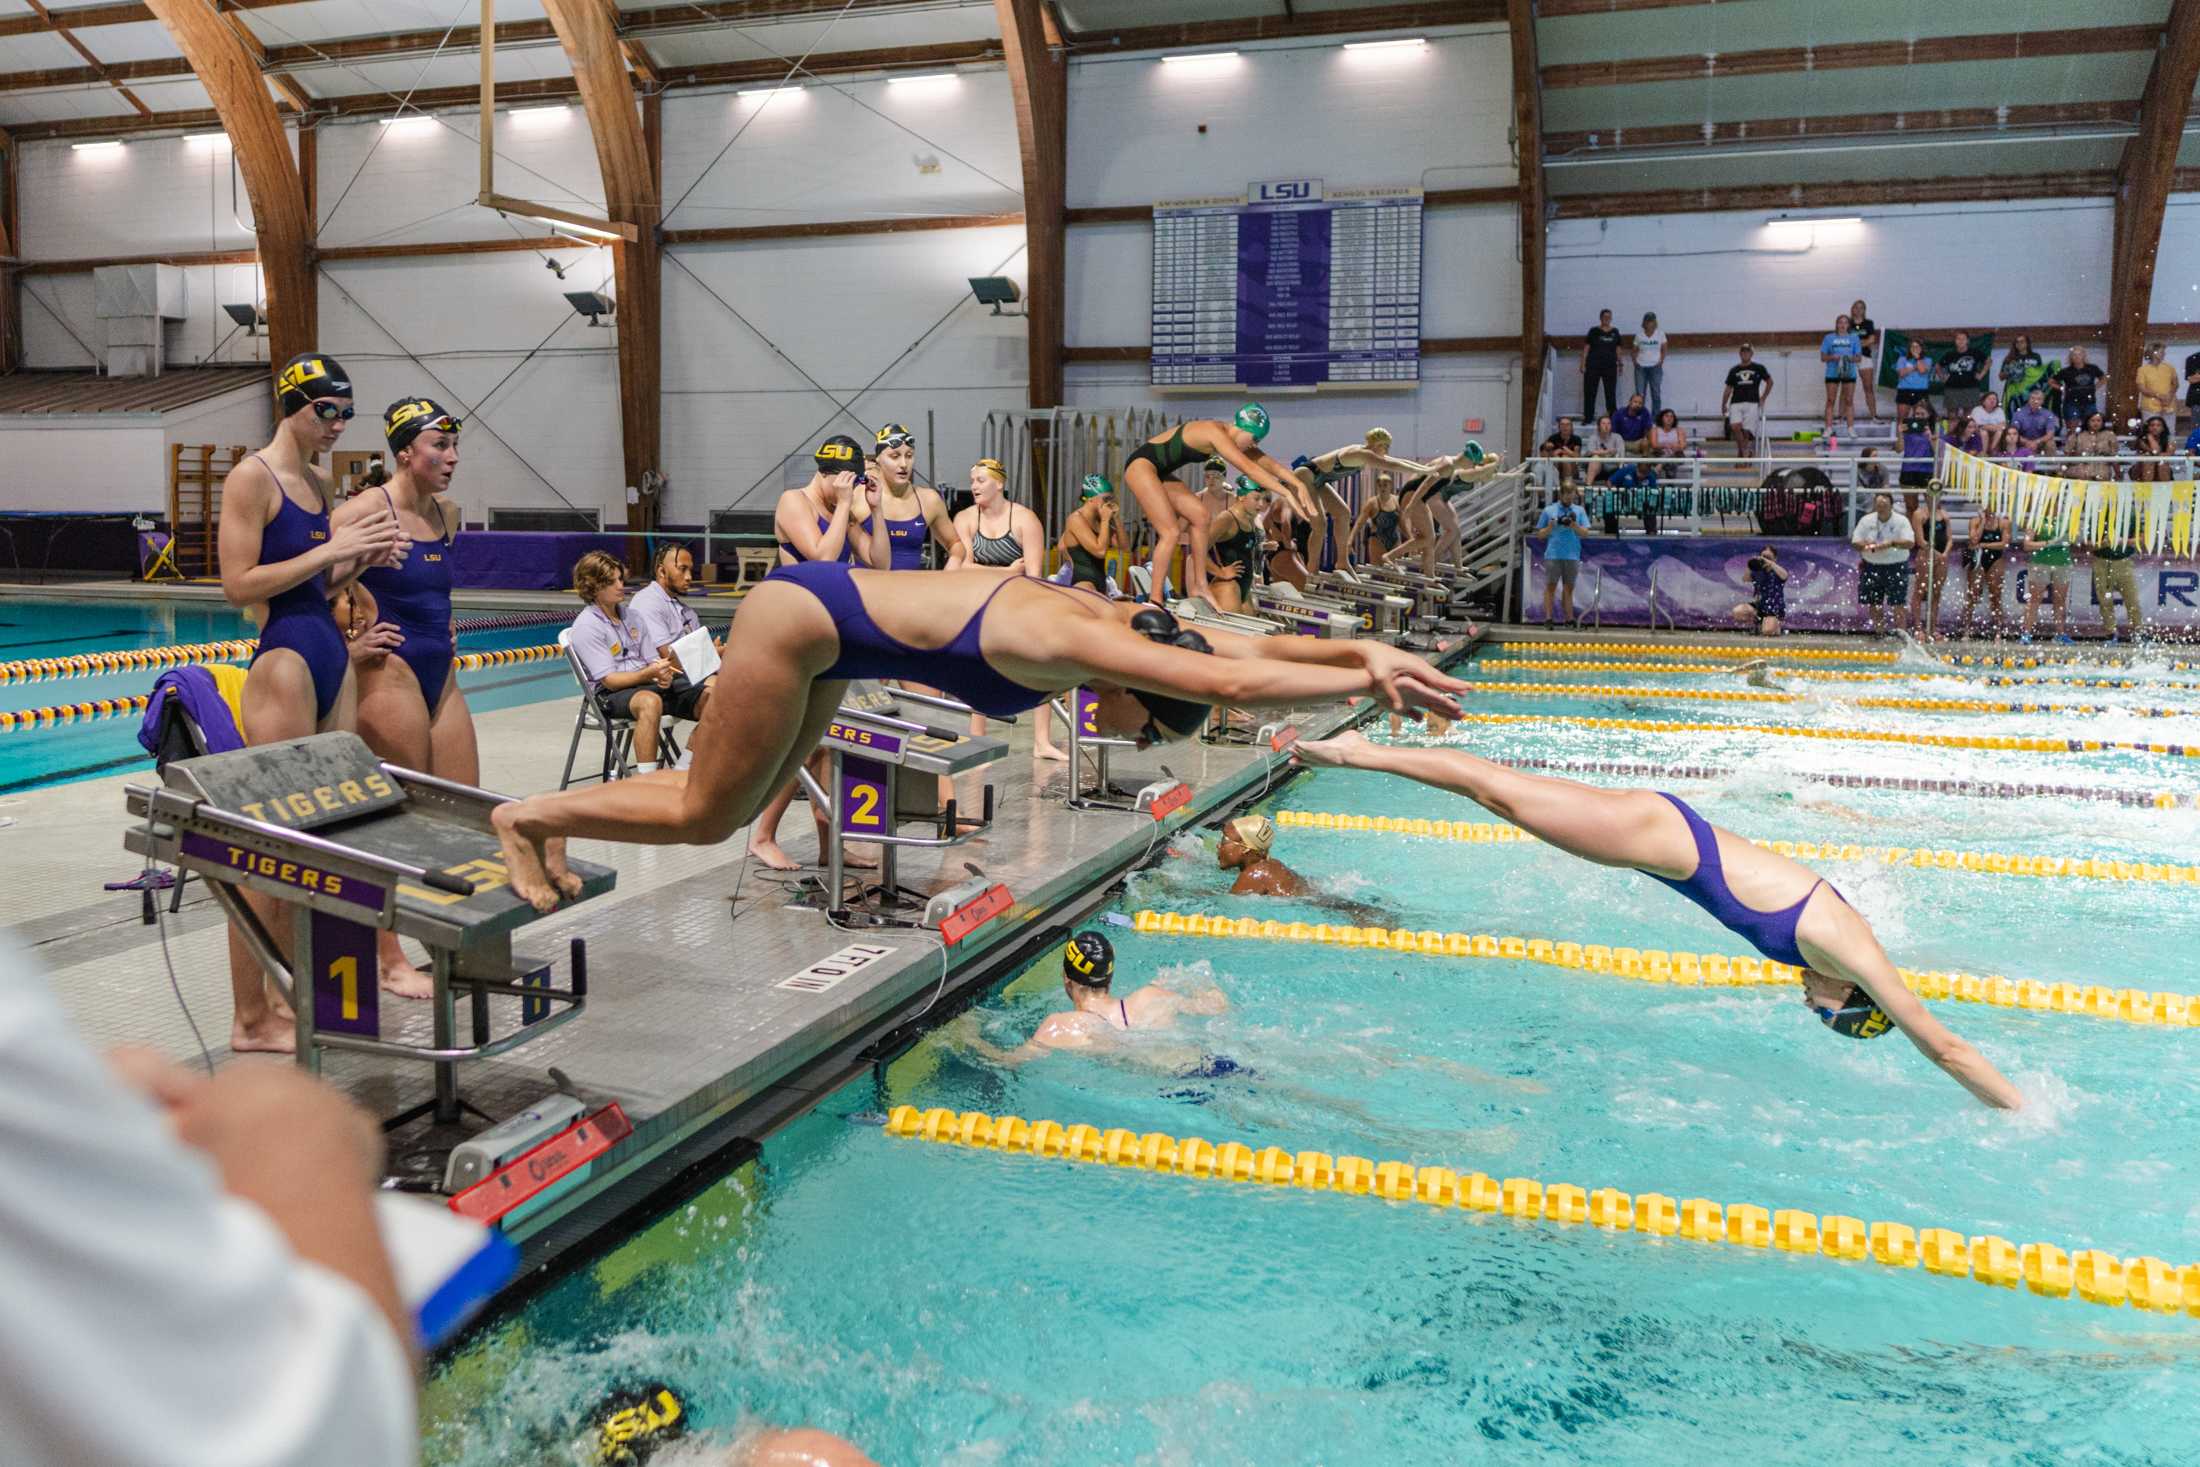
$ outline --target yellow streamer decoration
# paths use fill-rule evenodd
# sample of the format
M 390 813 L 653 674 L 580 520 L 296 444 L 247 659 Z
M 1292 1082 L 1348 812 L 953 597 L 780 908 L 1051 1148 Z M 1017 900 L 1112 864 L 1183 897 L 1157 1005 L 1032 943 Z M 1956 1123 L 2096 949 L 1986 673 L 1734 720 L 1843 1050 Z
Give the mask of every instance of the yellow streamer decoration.
M 1263 1184 L 1620 1232 L 1879 1264 L 2014 1289 L 2020 1284 L 2040 1296 L 2200 1317 L 2200 1264 L 2178 1267 L 2151 1256 L 2124 1257 L 2102 1250 L 2068 1251 L 2048 1243 L 2014 1244 L 2003 1238 L 1808 1211 L 1596 1188 L 1392 1161 L 1185 1137 L 1115 1128 L 902 1105 L 888 1114 L 886 1135 L 1041 1159 L 1138 1169 L 1206 1180 Z
M 2196 486 L 2191 480 L 2172 483 L 2121 483 L 2102 480 L 2076 480 L 1996 464 L 1948 446 L 1941 467 L 1943 479 L 2009 517 L 2023 530 L 2065 537 L 2081 544 L 2117 548 L 2135 544 L 2148 552 L 2190 558 L 2200 551 L 2193 510 Z
M 1377 949 L 1429 957 L 1522 961 L 1658 984 L 1723 988 L 1787 987 L 1801 983 L 1801 969 L 1759 957 L 1613 947 L 1537 938 L 1290 922 L 1142 910 L 1133 919 L 1134 930 L 1150 935 L 1246 939 Z M 1897 968 L 1904 982 L 1920 999 L 1956 1001 L 2173 1028 L 2200 1027 L 2200 997 L 2172 992 L 2011 979 L 2004 975 Z

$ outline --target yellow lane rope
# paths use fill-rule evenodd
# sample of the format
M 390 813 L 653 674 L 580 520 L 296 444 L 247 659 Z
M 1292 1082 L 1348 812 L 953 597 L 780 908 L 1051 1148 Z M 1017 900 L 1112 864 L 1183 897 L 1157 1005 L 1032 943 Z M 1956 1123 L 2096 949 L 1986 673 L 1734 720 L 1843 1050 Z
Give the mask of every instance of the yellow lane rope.
M 1637 719 L 1548 714 L 1502 714 L 1466 712 L 1452 723 L 1569 725 L 1579 727 L 1655 732 L 1699 732 L 1748 733 L 1770 736 L 1893 743 L 1937 747 L 2049 753 L 2132 752 L 2200 759 L 2200 743 L 2193 746 L 2093 739 L 2056 739 L 2030 736 L 1946 734 L 1735 723 Z
M 1887 847 L 1750 838 L 1750 844 L 1795 859 L 1833 861 L 1868 860 L 1920 869 L 1957 870 L 1976 875 L 2076 878 L 2138 882 L 2200 884 L 2200 865 L 2169 864 L 2097 857 L 2040 856 L 1932 848 Z M 1372 831 L 1466 843 L 1516 843 L 1536 840 L 1529 832 L 1510 824 L 1285 810 L 1273 813 L 1276 826 L 1338 831 Z
M 1201 1179 L 1262 1184 L 1570 1225 L 1852 1261 L 1865 1261 L 2013 1289 L 2020 1284 L 2044 1299 L 2077 1298 L 2104 1307 L 2132 1307 L 2200 1317 L 2200 1264 L 2178 1267 L 2152 1255 L 2124 1258 L 2103 1249 L 2068 1251 L 2049 1243 L 2015 1244 L 2001 1237 L 1800 1210 L 1599 1188 L 1427 1166 L 1278 1148 L 1078 1124 L 902 1105 L 888 1114 L 886 1135 L 1026 1157 L 1129 1168 Z
M 1801 969 L 1759 957 L 1647 950 L 1512 936 L 1329 925 L 1142 910 L 1132 919 L 1135 930 L 1148 935 L 1249 939 L 1378 949 L 1433 957 L 1532 962 L 1567 969 L 1611 974 L 1629 980 L 1677 986 L 1754 988 L 1794 986 L 1801 982 Z M 1956 971 L 1896 969 L 1917 997 L 2113 1020 L 2144 1026 L 2200 1027 L 2200 996 L 2137 989 L 2011 979 L 1999 974 L 1981 976 Z
M 1930 677 L 1963 678 L 1987 687 L 2037 686 L 2055 688 L 2200 692 L 2200 683 L 2160 683 L 2131 678 L 2109 679 L 1971 675 L 1940 669 L 1925 671 L 1888 671 L 1857 669 L 1819 669 L 1770 664 L 1765 671 L 1775 677 L 1834 682 L 1905 682 Z M 1513 669 L 1577 672 L 1624 672 L 1659 675 L 1732 675 L 1736 668 L 1721 664 L 1666 663 L 1650 661 L 1593 661 L 1493 658 L 1474 664 L 1476 670 L 1487 673 Z
M 127 714 L 142 714 L 148 705 L 149 695 L 139 694 L 0 712 L 0 732 L 20 731 Z M 466 671 L 530 662 L 561 655 L 562 649 L 553 643 L 547 645 L 464 654 L 455 659 L 458 670 Z
M 1468 690 L 1506 696 L 1531 697 L 1625 698 L 1673 701 L 1791 704 L 1804 701 L 1806 695 L 1781 691 L 1726 689 L 1693 689 L 1513 681 L 1467 682 Z M 2119 713 L 2144 717 L 2200 717 L 2200 709 L 2147 707 L 2112 704 L 2042 703 L 1935 697 L 1898 697 L 1863 695 L 1846 697 L 1842 701 L 1858 707 L 1901 710 L 2014 714 L 2056 713 L 2071 714 Z
M 1598 657 L 1622 654 L 1642 656 L 1714 658 L 1741 661 L 1756 660 L 1768 655 L 1761 646 L 1672 643 L 1633 643 L 1569 640 L 1565 641 L 1504 641 L 1495 645 L 1505 651 L 1524 651 L 1559 657 Z M 1895 663 L 1902 654 L 1891 651 L 1824 649 L 1783 646 L 1777 654 L 1784 658 L 1881 663 Z
M 180 644 L 142 649 L 83 653 L 54 658 L 21 659 L 0 663 L 0 684 L 38 679 L 77 676 L 187 664 L 241 660 L 250 657 L 258 644 L 252 639 L 234 639 L 196 644 Z

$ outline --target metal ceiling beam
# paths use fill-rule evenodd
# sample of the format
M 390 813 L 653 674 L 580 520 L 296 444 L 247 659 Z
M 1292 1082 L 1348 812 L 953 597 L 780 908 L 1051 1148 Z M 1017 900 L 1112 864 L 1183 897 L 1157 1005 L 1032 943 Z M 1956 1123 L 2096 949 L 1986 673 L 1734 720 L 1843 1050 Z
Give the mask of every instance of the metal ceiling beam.
M 2138 410 L 2135 375 L 2141 361 L 2164 215 L 2200 71 L 2200 0 L 2175 0 L 2139 106 L 2138 132 L 2126 142 L 2116 170 L 2107 371 L 2110 402 L 2118 418 Z
M 619 407 L 625 485 L 636 488 L 661 469 L 661 248 L 658 236 L 661 208 L 657 177 L 635 90 L 608 7 L 599 0 L 543 0 L 544 8 L 559 37 L 591 127 L 609 220 L 635 228 L 637 238 L 612 241 L 617 310 Z M 642 533 L 654 527 L 659 505 L 652 495 L 626 505 L 627 528 Z
M 663 8 L 653 12 L 626 12 L 626 19 L 653 14 L 663 18 L 660 23 L 670 30 L 675 10 L 686 15 L 692 29 L 698 20 L 740 24 L 761 24 L 832 16 L 841 12 L 844 6 L 822 0 L 706 0 L 698 4 Z M 0 17 L 0 36 L 42 33 L 64 26 L 72 30 L 145 22 L 155 18 L 148 6 L 138 0 L 55 9 L 50 20 L 37 14 Z M 222 10 L 230 12 L 277 8 L 304 0 L 223 0 Z M 849 10 L 909 8 L 923 0 L 852 0 Z
M 2030 58 L 2063 59 L 2071 56 L 2155 51 L 2163 27 L 2142 24 L 2113 27 L 2074 27 L 2050 30 L 1838 44 L 1564 64 L 1541 69 L 1544 88 L 1635 87 L 1646 83 L 1881 67 L 1885 68 Z
M 1445 3 L 1423 3 L 1252 16 L 1101 31 L 1070 32 L 1063 38 L 1073 54 L 1109 49 L 1125 51 L 1164 50 L 1267 40 L 1304 38 L 1503 22 L 1508 14 L 1507 0 L 1449 0 Z
M 1521 270 L 1521 343 L 1541 343 L 1544 328 L 1548 198 L 1543 167 L 1541 88 L 1534 0 L 1508 0 L 1514 144 L 1519 176 L 1517 208 L 1519 262 Z M 1545 351 L 1525 348 L 1522 353 L 1522 387 L 1515 460 L 1522 460 L 1535 449 L 1536 414 L 1543 384 Z
M 1048 408 L 1061 405 L 1066 275 L 1066 64 L 1062 54 L 1047 45 L 1048 18 L 1040 0 L 994 0 L 1012 91 L 1022 171 L 1027 268 L 1026 313 L 1029 407 Z
M 1748 212 L 2053 198 L 2110 198 L 2116 193 L 2116 174 L 2109 170 L 2084 170 L 2025 175 L 1990 175 L 1697 188 L 1665 188 L 1625 192 L 1597 191 L 1553 198 L 1553 219 L 1593 218 L 1712 212 Z M 2173 169 L 2168 182 L 2169 191 L 2200 190 L 2200 168 Z
M 147 0 L 150 8 L 190 63 L 231 141 L 233 157 L 242 175 L 252 211 L 263 284 L 271 359 L 277 363 L 312 348 L 318 334 L 317 297 L 313 262 L 314 226 L 286 132 L 254 57 L 209 0 Z

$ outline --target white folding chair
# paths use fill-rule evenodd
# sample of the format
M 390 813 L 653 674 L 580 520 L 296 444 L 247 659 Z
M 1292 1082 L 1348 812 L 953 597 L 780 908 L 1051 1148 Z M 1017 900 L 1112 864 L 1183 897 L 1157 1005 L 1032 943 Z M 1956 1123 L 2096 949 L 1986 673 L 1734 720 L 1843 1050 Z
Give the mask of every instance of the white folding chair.
M 592 777 L 606 782 L 633 774 L 632 746 L 634 719 L 610 715 L 598 701 L 570 641 L 570 628 L 558 633 L 558 642 L 579 688 L 580 700 L 559 789 L 563 790 L 575 781 L 573 770 L 584 731 L 595 730 L 603 734 L 604 746 L 600 773 Z M 673 732 L 673 719 L 665 718 L 660 731 L 661 755 L 667 768 L 680 757 L 680 749 Z

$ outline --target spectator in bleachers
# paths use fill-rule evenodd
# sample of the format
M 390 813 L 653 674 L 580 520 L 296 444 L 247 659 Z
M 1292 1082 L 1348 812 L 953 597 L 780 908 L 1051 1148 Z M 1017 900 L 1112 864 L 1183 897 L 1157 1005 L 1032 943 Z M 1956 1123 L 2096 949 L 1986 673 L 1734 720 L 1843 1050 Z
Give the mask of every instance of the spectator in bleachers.
M 1933 416 L 1928 403 L 1919 402 L 1906 409 L 1908 415 L 1903 419 L 1900 444 L 1902 452 L 1899 483 L 1903 490 L 1905 513 L 1914 512 L 1924 490 L 1932 481 L 1937 452 Z
M 2069 364 L 2052 375 L 2061 390 L 2060 416 L 2064 424 L 2074 426 L 2081 424 L 2098 406 L 2099 390 L 2106 377 L 2105 371 L 2089 363 L 2084 346 L 2073 346 L 2070 352 Z
M 1967 421 L 1971 410 L 1980 405 L 1988 379 L 1991 363 L 1989 353 L 1972 348 L 1969 333 L 1958 329 L 1954 334 L 1954 348 L 1941 356 L 1936 366 L 1935 375 L 1941 384 L 1944 416 L 1952 420 Z
M 2137 461 L 2131 463 L 2129 477 L 2134 482 L 2169 482 L 2173 477 L 2168 459 L 2173 452 L 2172 428 L 2164 415 L 2154 415 L 2147 418 L 2132 441 L 2132 449 Z
M 1659 412 L 1650 430 L 1647 441 L 1647 451 L 1652 457 L 1665 461 L 1660 465 L 1667 473 L 1676 471 L 1688 448 L 1688 431 L 1679 422 L 1676 412 L 1669 407 Z
M 1585 482 L 1594 484 L 1625 458 L 1626 444 L 1614 429 L 1612 416 L 1607 415 L 1597 419 L 1595 431 L 1585 442 L 1583 476 Z
M 2188 433 L 2183 445 L 2183 452 L 2189 456 L 2200 456 L 2200 416 L 2196 416 L 2194 426 Z
M 1613 312 L 1607 308 L 1600 312 L 1598 324 L 1586 333 L 1581 355 L 1583 386 L 1582 421 L 1592 421 L 1597 412 L 1598 391 L 1602 389 L 1607 412 L 1617 408 L 1616 388 L 1620 347 L 1623 338 L 1613 325 Z
M 1849 312 L 1852 330 L 1858 337 L 1861 354 L 1859 360 L 1859 375 L 1868 417 L 1875 422 L 1879 419 L 1876 401 L 1876 365 L 1879 356 L 1880 334 L 1875 322 L 1870 318 L 1865 301 L 1860 298 L 1853 302 Z
M 2044 389 L 2035 386 L 2028 393 L 2024 406 L 2016 410 L 2011 419 L 2010 436 L 2014 451 L 2028 455 L 2053 454 L 2056 450 L 2058 425 L 2053 414 L 2046 409 Z
M 2045 381 L 2048 368 L 2040 354 L 2034 349 L 2028 334 L 2019 333 L 2014 336 L 2012 346 L 2004 357 L 1997 374 L 2004 402 L 2013 413 L 2025 401 L 2032 387 Z
M 1975 455 L 1983 452 L 1984 437 L 1982 432 L 1970 416 L 1951 417 L 1947 420 L 1943 435 L 1943 442 L 1949 446 Z
M 1607 476 L 1606 485 L 1613 492 L 1607 496 L 1602 518 L 1605 535 L 1616 537 L 1620 534 L 1620 516 L 1631 495 L 1640 494 L 1639 509 L 1646 534 L 1656 534 L 1659 479 L 1656 461 L 1626 461 Z M 1664 415 L 1671 416 L 1672 409 L 1666 409 Z
M 1739 349 L 1739 361 L 1726 375 L 1721 408 L 1732 434 L 1738 457 L 1750 458 L 1756 457 L 1758 437 L 1762 431 L 1764 398 L 1774 381 L 1768 369 L 1754 362 L 1752 347 L 1744 343 Z
M 1639 392 L 1631 396 L 1626 406 L 1611 416 L 1613 428 L 1630 451 L 1641 454 L 1644 450 L 1655 416 L 1645 405 L 1644 396 Z
M 2116 478 L 2117 466 L 2114 461 L 2121 447 L 2115 435 L 2107 430 L 2104 414 L 2096 409 L 2088 412 L 2076 432 L 2070 435 L 2063 446 L 2065 454 L 2085 461 L 2066 464 L 2061 471 L 2068 478 L 2099 481 Z
M 2194 419 L 2195 428 L 2200 428 L 2200 349 L 2186 356 L 2184 363 L 2184 378 L 2186 385 L 2184 396 L 2187 409 Z
M 1904 354 L 1897 363 L 1897 419 L 1902 419 L 1915 404 L 1929 401 L 1935 370 L 1934 365 L 1925 354 L 1925 345 L 1922 339 L 1913 336 L 1908 341 Z
M 1885 487 L 1885 466 L 1878 461 L 1876 447 L 1866 447 L 1860 453 L 1856 467 L 1856 487 L 1877 491 Z
M 1662 408 L 1662 382 L 1668 339 L 1660 327 L 1655 312 L 1645 313 L 1632 347 L 1633 369 L 1632 387 L 1634 399 L 1646 402 L 1652 415 Z
M 1908 597 L 1909 564 L 1915 535 L 1910 520 L 1894 511 L 1892 497 L 1884 491 L 1874 497 L 1872 514 L 1860 518 L 1852 531 L 1851 542 L 1860 554 L 1859 600 L 1869 611 L 1873 636 L 1886 636 L 1890 616 L 1898 625 L 1904 616 Z
M 2144 360 L 2134 376 L 2141 415 L 2161 415 L 2167 424 L 2173 425 L 2180 394 L 2176 370 L 2166 361 L 2164 344 L 2156 343 L 2148 347 Z
M 1583 442 L 1574 429 L 1574 420 L 1561 415 L 1552 432 L 1539 446 L 1539 456 L 1555 462 L 1561 484 L 1576 483 L 1580 472 L 1579 462 L 1584 447 Z
M 1979 407 L 1972 411 L 1971 420 L 1977 429 L 1983 446 L 1978 451 L 1989 456 L 2003 453 L 2010 434 L 2008 416 L 1997 393 L 1989 391 L 1985 395 Z
M 1862 348 L 1849 315 L 1843 314 L 1835 318 L 1834 329 L 1822 337 L 1820 351 L 1825 377 L 1824 431 L 1831 436 L 1837 410 L 1843 421 L 1843 432 L 1853 432 L 1853 399 Z

